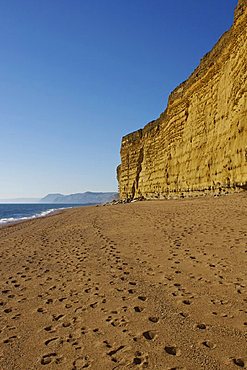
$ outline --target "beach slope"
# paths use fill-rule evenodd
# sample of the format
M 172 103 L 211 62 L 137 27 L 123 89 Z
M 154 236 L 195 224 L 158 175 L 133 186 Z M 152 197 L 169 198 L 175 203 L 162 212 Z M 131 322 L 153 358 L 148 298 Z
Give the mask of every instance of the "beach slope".
M 216 198 L 193 199 L 141 202 L 112 206 L 85 207 L 78 209 L 71 209 L 49 217 L 25 222 L 0 229 L 1 298 L 0 303 L 1 327 L 0 368 L 4 370 L 58 369 L 73 370 L 88 368 L 97 370 L 126 369 L 185 369 L 189 370 L 206 369 L 230 369 L 247 368 L 247 268 L 247 197 L 245 193 Z

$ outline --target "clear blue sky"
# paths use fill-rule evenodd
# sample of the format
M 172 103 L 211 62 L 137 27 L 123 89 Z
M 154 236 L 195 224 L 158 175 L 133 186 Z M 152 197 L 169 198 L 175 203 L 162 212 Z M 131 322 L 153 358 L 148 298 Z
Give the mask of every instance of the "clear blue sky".
M 77 0 L 0 0 L 0 198 L 31 196 L 41 196 L 51 192 L 70 193 L 88 191 L 117 191 L 116 168 L 120 160 L 120 145 L 122 136 L 143 126 L 148 122 L 158 117 L 165 108 L 169 93 L 181 82 L 186 79 L 197 65 L 204 54 L 209 51 L 218 39 L 231 26 L 236 0 Z

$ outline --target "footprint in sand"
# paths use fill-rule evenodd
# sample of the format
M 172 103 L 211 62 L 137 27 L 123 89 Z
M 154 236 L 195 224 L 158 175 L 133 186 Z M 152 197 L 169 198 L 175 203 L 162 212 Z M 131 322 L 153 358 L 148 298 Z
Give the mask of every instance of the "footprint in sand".
M 65 322 L 61 325 L 65 328 L 66 328 L 71 326 L 71 322 L 67 321 L 68 322 Z
M 117 358 L 116 357 L 112 357 L 115 355 L 125 347 L 125 346 L 122 345 L 118 347 L 117 348 L 112 350 L 107 353 L 108 356 L 110 356 L 112 361 L 114 362 L 118 362 Z
M 15 335 L 13 336 L 12 336 L 8 338 L 3 341 L 4 344 L 8 344 L 12 342 L 16 339 L 19 338 Z
M 57 353 L 53 352 L 54 353 L 50 353 L 43 356 L 42 357 L 40 361 L 42 365 L 47 365 L 51 363 L 52 362 L 54 362 L 58 364 L 61 362 L 62 358 L 58 358 L 57 355 Z
M 207 328 L 205 324 L 204 323 L 200 323 L 195 326 L 195 327 L 201 330 L 205 330 Z
M 232 360 L 235 365 L 242 368 L 245 368 L 246 361 L 245 363 L 244 359 L 240 358 L 235 358 Z
M 45 308 L 39 307 L 37 310 L 38 313 L 45 313 L 48 311 L 44 309 Z
M 54 341 L 56 341 L 60 338 L 57 337 L 53 337 L 55 338 L 51 338 L 45 341 L 44 344 L 47 346 L 51 345 L 49 344 L 54 344 Z
M 151 331 L 146 331 L 142 333 L 144 334 L 143 335 L 145 339 L 150 341 L 155 339 L 157 335 L 156 336 L 155 332 Z
M 12 312 L 12 308 L 6 308 L 4 311 L 4 313 L 11 313 Z
M 135 306 L 134 309 L 135 312 L 139 313 L 143 311 L 143 308 L 139 306 Z
M 209 340 L 206 340 L 202 342 L 202 346 L 203 345 L 208 348 L 211 349 L 212 349 L 216 348 L 216 344 L 215 344 Z
M 88 356 L 80 356 L 82 357 L 78 357 L 73 363 L 73 367 L 72 370 L 80 370 L 91 367 L 91 363 Z
M 142 301 L 146 301 L 147 299 L 147 297 L 143 296 L 138 296 L 138 299 Z
M 180 348 L 179 350 L 176 346 L 165 346 L 165 348 L 164 349 L 167 354 L 174 356 L 180 356 L 181 354 Z
M 158 323 L 159 322 L 159 318 L 154 316 L 152 316 L 148 318 L 149 321 L 153 323 Z
M 146 355 L 141 353 L 140 351 L 136 351 L 135 353 L 135 357 L 133 359 L 133 364 L 136 365 L 142 365 L 143 369 L 144 368 L 148 367 L 148 357 L 147 353 Z
M 51 326 L 48 326 L 44 327 L 44 330 L 48 332 L 52 333 L 56 331 L 56 328 L 55 328 L 50 325 Z
M 140 365 L 142 363 L 142 359 L 138 357 L 135 357 L 133 360 L 133 364 L 138 365 Z
M 53 317 L 52 320 L 54 321 L 58 321 L 64 317 L 64 315 L 62 314 L 58 315 L 54 314 L 51 316 Z
M 11 319 L 16 320 L 20 319 L 21 314 L 17 313 L 19 314 L 14 315 L 16 316 L 11 317 Z
M 138 284 L 135 282 L 129 282 L 129 286 L 130 285 L 134 286 Z

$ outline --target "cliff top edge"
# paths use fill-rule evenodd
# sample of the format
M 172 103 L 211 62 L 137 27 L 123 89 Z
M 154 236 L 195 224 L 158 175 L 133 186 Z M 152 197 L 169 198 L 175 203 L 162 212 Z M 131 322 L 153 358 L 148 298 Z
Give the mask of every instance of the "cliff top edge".
M 237 23 L 241 23 L 242 17 L 247 15 L 247 0 L 238 0 L 238 3 L 235 9 L 234 14 L 234 19 L 233 24 L 219 39 L 215 44 L 211 50 L 202 57 L 200 63 L 190 75 L 187 79 L 178 85 L 170 94 L 168 99 L 168 103 L 166 108 L 161 114 L 159 118 L 148 123 L 142 128 L 127 134 L 123 136 L 122 141 L 122 145 L 127 142 L 129 143 L 140 139 L 147 133 L 151 131 L 159 126 L 160 120 L 165 118 L 166 113 L 168 108 L 172 103 L 176 99 L 183 95 L 184 90 L 199 79 L 200 79 L 206 69 L 212 65 L 217 57 L 223 50 L 230 39 L 233 29 L 237 27 Z

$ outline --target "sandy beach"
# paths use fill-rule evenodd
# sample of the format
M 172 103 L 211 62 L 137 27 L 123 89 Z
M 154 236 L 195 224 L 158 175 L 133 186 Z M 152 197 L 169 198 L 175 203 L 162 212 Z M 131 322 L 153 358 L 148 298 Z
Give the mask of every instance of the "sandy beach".
M 1 328 L 0 370 L 60 369 L 65 370 L 157 369 L 165 370 L 234 369 L 247 368 L 247 192 L 216 198 L 138 202 L 124 205 L 83 207 L 78 209 L 71 209 L 49 217 L 25 222 L 0 229 L 1 298 L 0 303 Z

